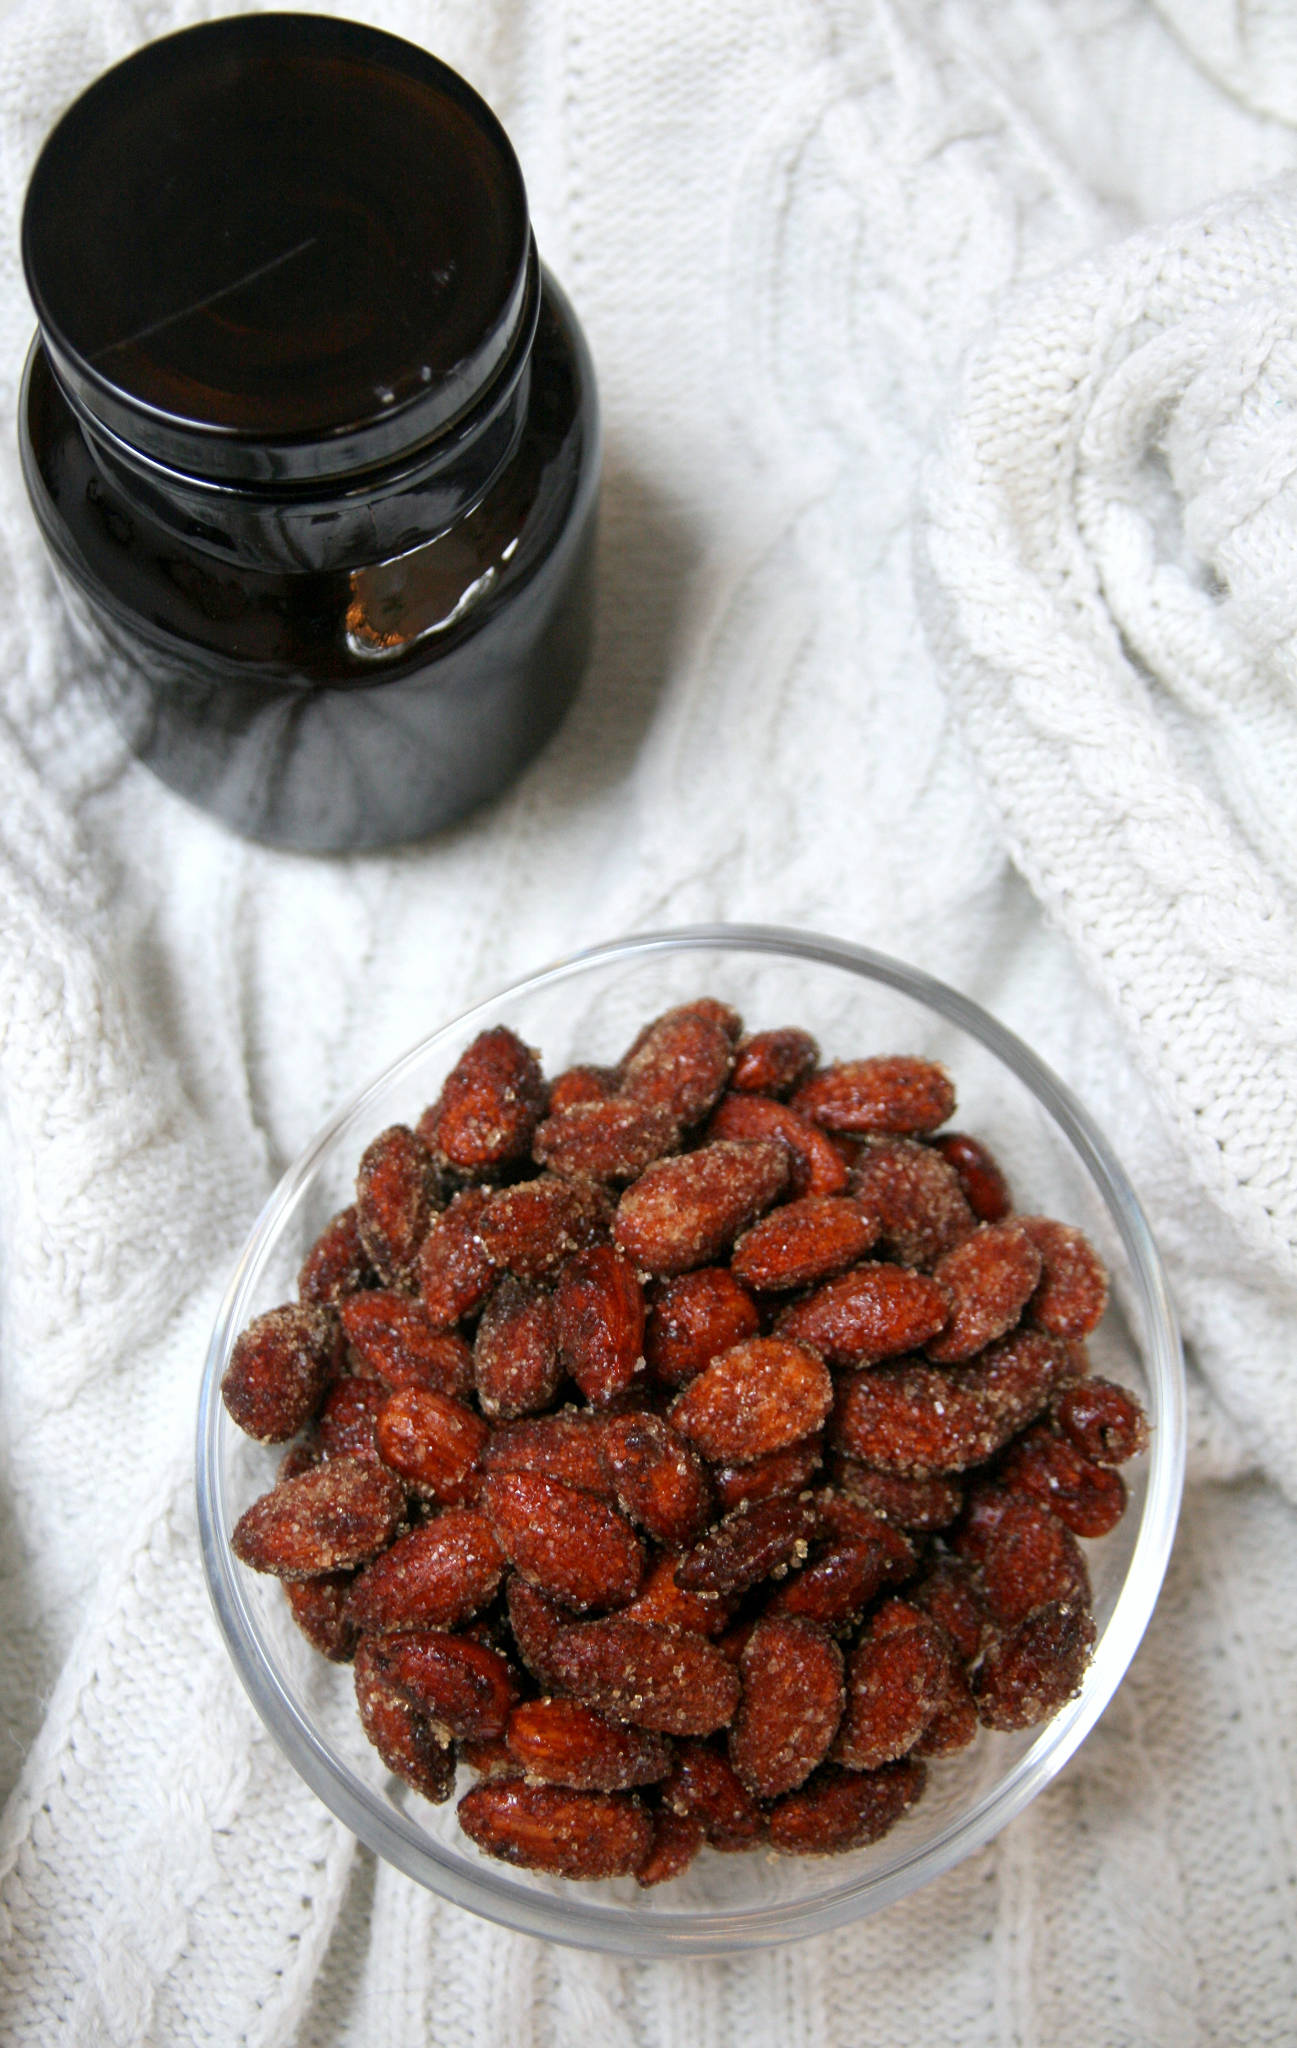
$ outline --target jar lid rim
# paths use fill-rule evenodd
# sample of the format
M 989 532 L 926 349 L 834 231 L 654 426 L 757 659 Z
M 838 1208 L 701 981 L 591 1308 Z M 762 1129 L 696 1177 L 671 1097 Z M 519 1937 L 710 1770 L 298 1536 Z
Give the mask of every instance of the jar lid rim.
M 350 476 L 431 441 L 462 418 L 509 365 L 535 316 L 534 264 L 523 175 L 500 122 L 470 85 L 426 50 L 368 25 L 325 16 L 266 12 L 201 23 L 144 46 L 97 79 L 66 111 L 42 148 L 28 188 L 21 241 L 28 284 L 54 371 L 79 413 L 151 459 L 192 475 L 252 483 Z

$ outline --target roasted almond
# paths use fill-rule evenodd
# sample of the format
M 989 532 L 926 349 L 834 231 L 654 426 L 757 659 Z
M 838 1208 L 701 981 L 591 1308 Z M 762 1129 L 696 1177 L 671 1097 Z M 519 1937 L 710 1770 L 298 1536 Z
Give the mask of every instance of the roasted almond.
M 842 1196 L 808 1196 L 776 1207 L 739 1237 L 732 1252 L 731 1267 L 742 1283 L 760 1292 L 785 1291 L 819 1282 L 842 1272 L 863 1256 L 878 1235 L 877 1221 L 860 1204 Z
M 230 1416 L 246 1434 L 266 1444 L 287 1442 L 313 1417 L 342 1359 L 342 1336 L 337 1314 L 333 1307 L 305 1303 L 280 1306 L 256 1317 L 236 1339 L 222 1384 L 222 1398 Z
M 568 1259 L 559 1272 L 554 1299 L 557 1342 L 563 1366 L 588 1402 L 598 1407 L 627 1391 L 644 1368 L 645 1301 L 633 1264 L 611 1244 L 598 1244 Z
M 506 1558 L 534 1585 L 578 1611 L 598 1611 L 625 1605 L 638 1590 L 644 1571 L 644 1548 L 625 1518 L 604 1501 L 536 1473 L 495 1471 L 488 1474 L 482 1488 L 482 1506 Z
M 411 1274 L 435 1207 L 436 1177 L 431 1153 L 413 1130 L 401 1124 L 387 1128 L 365 1149 L 357 1175 L 356 1196 L 357 1231 L 370 1265 L 385 1283 L 399 1283 Z
M 934 1062 L 903 1055 L 848 1060 L 820 1069 L 792 1097 L 792 1106 L 801 1115 L 829 1130 L 853 1134 L 923 1135 L 936 1130 L 955 1110 L 955 1092 L 948 1073 Z
M 504 1026 L 481 1033 L 466 1050 L 445 1080 L 439 1099 L 421 1118 L 420 1132 L 440 1160 L 462 1173 L 488 1173 L 529 1155 L 533 1133 L 547 1101 L 537 1056 Z
M 446 1331 L 422 1301 L 397 1290 L 376 1289 L 352 1294 L 339 1305 L 343 1329 L 364 1370 L 379 1377 L 392 1391 L 409 1384 L 461 1398 L 473 1389 L 471 1350 L 461 1337 Z
M 751 1338 L 725 1352 L 689 1383 L 673 1403 L 668 1416 L 674 1428 L 714 1462 L 741 1463 L 783 1448 L 813 1433 L 828 1415 L 833 1404 L 833 1384 L 820 1356 L 803 1344 L 777 1336 Z
M 729 1725 L 740 1693 L 739 1675 L 720 1650 L 695 1633 L 613 1617 L 559 1629 L 550 1652 L 550 1662 L 567 1692 L 619 1720 L 671 1735 L 704 1735 Z
M 720 1141 L 650 1165 L 622 1196 L 612 1225 L 615 1242 L 637 1266 L 654 1275 L 672 1275 L 710 1264 L 727 1251 L 739 1233 L 776 1200 L 785 1187 L 789 1174 L 788 1153 L 776 1140 L 761 1140 L 751 1143 Z
M 405 1510 L 405 1491 L 393 1473 L 352 1458 L 341 1457 L 316 1466 L 275 1486 L 241 1515 L 231 1535 L 231 1547 L 238 1558 L 253 1569 L 287 1579 L 314 1577 L 351 1568 L 376 1556 L 394 1536 Z
M 461 1798 L 457 1811 L 462 1829 L 482 1852 L 515 1866 L 583 1881 L 630 1875 L 648 1859 L 653 1845 L 653 1824 L 645 1810 L 629 1795 L 573 1790 L 515 1779 L 481 1781 Z
M 387 1466 L 444 1506 L 468 1505 L 476 1501 L 481 1479 L 481 1459 L 489 1434 L 485 1421 L 465 1404 L 447 1396 L 418 1387 L 406 1387 L 392 1394 L 378 1415 L 376 1431 L 380 1455 Z
M 743 1691 L 729 1734 L 729 1757 L 738 1776 L 755 1797 L 770 1801 L 796 1788 L 824 1760 L 838 1730 L 845 1701 L 842 1652 L 825 1631 L 804 1618 L 781 1616 L 758 1621 L 738 1662 Z
M 515 1762 L 529 1779 L 585 1790 L 611 1791 L 626 1790 L 662 1780 L 671 1768 L 672 1752 L 668 1741 L 660 1735 L 612 1721 L 588 1705 L 567 1698 L 546 1698 L 522 1703 L 513 1709 L 505 1735 L 506 1746 Z

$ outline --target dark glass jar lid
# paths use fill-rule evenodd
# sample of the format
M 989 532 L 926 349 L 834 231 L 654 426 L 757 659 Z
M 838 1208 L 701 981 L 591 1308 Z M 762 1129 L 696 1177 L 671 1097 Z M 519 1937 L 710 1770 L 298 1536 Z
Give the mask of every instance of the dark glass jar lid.
M 251 14 L 192 27 L 147 46 L 98 79 L 62 117 L 36 162 L 23 217 L 23 257 L 29 287 L 56 376 L 80 413 L 151 460 L 199 477 L 240 482 L 345 477 L 433 442 L 516 360 L 535 310 L 527 206 L 521 171 L 503 130 L 483 101 L 454 72 L 412 44 L 360 24 L 304 14 Z

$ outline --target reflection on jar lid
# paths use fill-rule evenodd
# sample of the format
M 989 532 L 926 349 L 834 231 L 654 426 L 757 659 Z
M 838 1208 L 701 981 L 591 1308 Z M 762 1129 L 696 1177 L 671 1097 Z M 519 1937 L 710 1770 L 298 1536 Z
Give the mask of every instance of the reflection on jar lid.
M 452 71 L 412 45 L 350 21 L 272 13 L 206 23 L 151 44 L 102 77 L 66 113 L 44 147 L 31 181 L 23 222 L 23 255 L 29 286 L 57 377 L 82 417 L 150 459 L 196 476 L 249 482 L 347 476 L 435 438 L 524 349 L 536 299 L 529 286 L 527 205 L 518 161 L 492 112 Z

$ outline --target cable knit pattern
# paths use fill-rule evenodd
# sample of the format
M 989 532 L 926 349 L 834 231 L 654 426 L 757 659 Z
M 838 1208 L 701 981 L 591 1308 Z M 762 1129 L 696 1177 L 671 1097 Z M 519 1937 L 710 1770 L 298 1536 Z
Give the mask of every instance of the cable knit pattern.
M 1297 118 L 1297 22 L 1284 0 L 1237 0 L 1235 5 L 1221 6 L 1214 0 L 1157 0 L 1164 18 L 1211 77 L 1218 80 L 1247 106 L 1289 121 Z
M 1297 1274 L 1297 893 L 1297 720 L 1293 718 L 1294 408 L 1297 404 L 1297 327 L 1286 282 L 1297 253 L 1297 181 L 1286 179 L 1164 232 L 1144 234 L 1016 298 L 968 363 L 948 438 L 926 474 L 919 550 L 933 640 L 1016 859 L 1130 1027 L 1147 1075 L 1176 1118 L 1187 1157 L 1252 1249 L 1291 1281 Z M 1244 1394 L 1258 1433 L 1269 1425 L 1288 1478 L 1297 1472 L 1297 1417 L 1257 1381 Z
M 1291 1394 L 1294 1168 L 1294 339 L 1290 308 L 1297 156 L 1280 9 L 1193 0 L 665 0 L 378 0 L 369 17 L 434 49 L 487 93 L 520 149 L 540 246 L 579 306 L 601 373 L 607 453 L 594 664 L 566 726 L 511 793 L 430 845 L 345 860 L 302 860 L 233 841 L 131 763 L 65 630 L 8 440 L 0 444 L 0 1356 L 0 2038 L 76 2048 L 568 2048 L 852 2048 L 1275 2044 L 1292 2039 L 1297 1426 Z M 544 1947 L 463 1915 L 372 1861 L 294 1776 L 244 1700 L 207 1609 L 191 1501 L 193 1399 L 220 1288 L 273 1178 L 345 1095 L 434 1022 L 544 959 L 621 929 L 693 918 L 802 922 L 909 956 L 993 1007 L 1066 1077 L 1113 1135 L 1157 1227 L 1192 1350 L 1190 1498 L 1162 1604 L 1112 1709 L 1061 1777 L 992 1845 L 874 1921 L 762 1957 L 641 1966 Z M 0 68 L 0 392 L 11 419 L 32 319 L 17 269 L 17 217 L 34 152 L 62 105 L 109 61 L 221 0 L 9 0 Z

